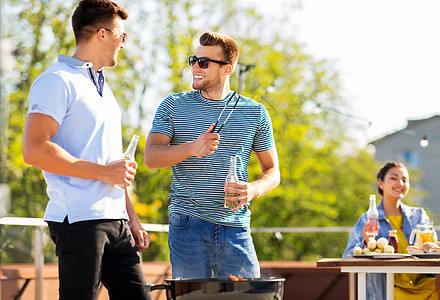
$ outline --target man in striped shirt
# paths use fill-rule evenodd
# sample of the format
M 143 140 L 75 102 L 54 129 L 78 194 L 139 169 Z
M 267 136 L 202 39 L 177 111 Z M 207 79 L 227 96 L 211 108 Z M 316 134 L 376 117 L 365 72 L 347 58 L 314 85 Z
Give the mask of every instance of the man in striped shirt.
M 268 193 L 279 184 L 280 178 L 277 154 L 270 117 L 265 107 L 249 98 L 232 92 L 229 87 L 229 79 L 237 64 L 239 53 L 237 43 L 226 35 L 213 32 L 205 32 L 200 38 L 200 45 L 197 49 L 195 55 L 189 57 L 189 63 L 192 68 L 194 91 L 170 95 L 160 104 L 153 121 L 153 125 L 147 139 L 144 156 L 145 165 L 150 168 L 163 168 L 172 167 L 173 178 L 169 209 L 170 221 L 168 240 L 173 277 L 197 278 L 216 277 L 225 278 L 231 275 L 253 278 L 260 278 L 260 269 L 250 233 L 250 213 L 249 206 L 252 199 Z M 247 166 L 253 150 L 260 164 L 261 174 L 256 181 L 248 182 Z M 237 170 L 239 181 L 225 184 L 231 156 L 237 156 Z M 227 197 L 226 200 L 239 201 L 238 207 L 232 208 L 224 208 L 225 192 L 238 193 L 238 197 Z

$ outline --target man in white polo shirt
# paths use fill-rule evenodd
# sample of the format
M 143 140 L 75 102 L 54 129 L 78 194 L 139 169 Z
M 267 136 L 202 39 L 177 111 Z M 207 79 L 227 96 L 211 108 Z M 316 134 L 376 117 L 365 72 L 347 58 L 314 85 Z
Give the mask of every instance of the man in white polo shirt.
M 58 62 L 47 69 L 34 81 L 29 94 L 29 109 L 24 131 L 23 154 L 25 162 L 42 170 L 46 181 L 49 198 L 44 218 L 49 227 L 59 261 L 60 299 L 97 299 L 101 282 L 107 288 L 111 299 L 151 299 L 145 288 L 146 282 L 137 252 L 148 249 L 150 239 L 138 219 L 125 189 L 118 189 L 115 185 L 130 185 L 136 174 L 137 164 L 132 160 L 122 160 L 121 116 L 118 104 L 110 88 L 104 79 L 103 67 L 116 65 L 119 50 L 123 48 L 127 35 L 124 30 L 124 21 L 129 16 L 124 8 L 109 0 L 81 0 L 71 19 L 77 47 L 72 57 L 59 55 Z

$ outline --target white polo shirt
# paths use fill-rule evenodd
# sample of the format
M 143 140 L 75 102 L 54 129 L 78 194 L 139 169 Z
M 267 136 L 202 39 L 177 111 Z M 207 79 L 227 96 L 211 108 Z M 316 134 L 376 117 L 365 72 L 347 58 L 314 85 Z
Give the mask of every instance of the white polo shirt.
M 122 157 L 121 118 L 119 106 L 109 86 L 105 83 L 102 92 L 102 97 L 98 92 L 92 63 L 84 62 L 68 56 L 58 55 L 58 62 L 50 67 L 39 76 L 32 85 L 29 95 L 29 106 L 28 113 L 40 113 L 50 116 L 58 122 L 60 126 L 52 141 L 66 150 L 74 157 L 102 165 Z M 45 213 L 44 220 L 49 221 L 62 222 L 67 215 L 70 223 L 87 220 L 104 219 L 128 219 L 125 203 L 125 192 L 101 181 L 62 176 L 43 171 L 44 176 L 47 183 L 47 191 L 49 198 Z

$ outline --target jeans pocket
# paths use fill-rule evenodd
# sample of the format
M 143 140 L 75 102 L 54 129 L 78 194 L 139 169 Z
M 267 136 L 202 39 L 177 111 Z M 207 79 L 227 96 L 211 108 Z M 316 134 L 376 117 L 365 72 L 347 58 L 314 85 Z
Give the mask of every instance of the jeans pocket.
M 189 225 L 190 221 L 190 217 L 187 215 L 185 215 L 177 213 L 171 213 L 170 215 L 169 226 L 175 229 L 183 229 L 187 227 Z

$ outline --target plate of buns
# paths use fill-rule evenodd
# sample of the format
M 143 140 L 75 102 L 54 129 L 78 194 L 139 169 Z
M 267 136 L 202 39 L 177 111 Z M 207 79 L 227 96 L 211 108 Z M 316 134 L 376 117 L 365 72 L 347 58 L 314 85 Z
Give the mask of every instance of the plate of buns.
M 420 258 L 440 258 L 440 242 L 426 242 L 421 245 L 421 247 L 415 246 L 410 246 L 406 247 L 407 253 Z

